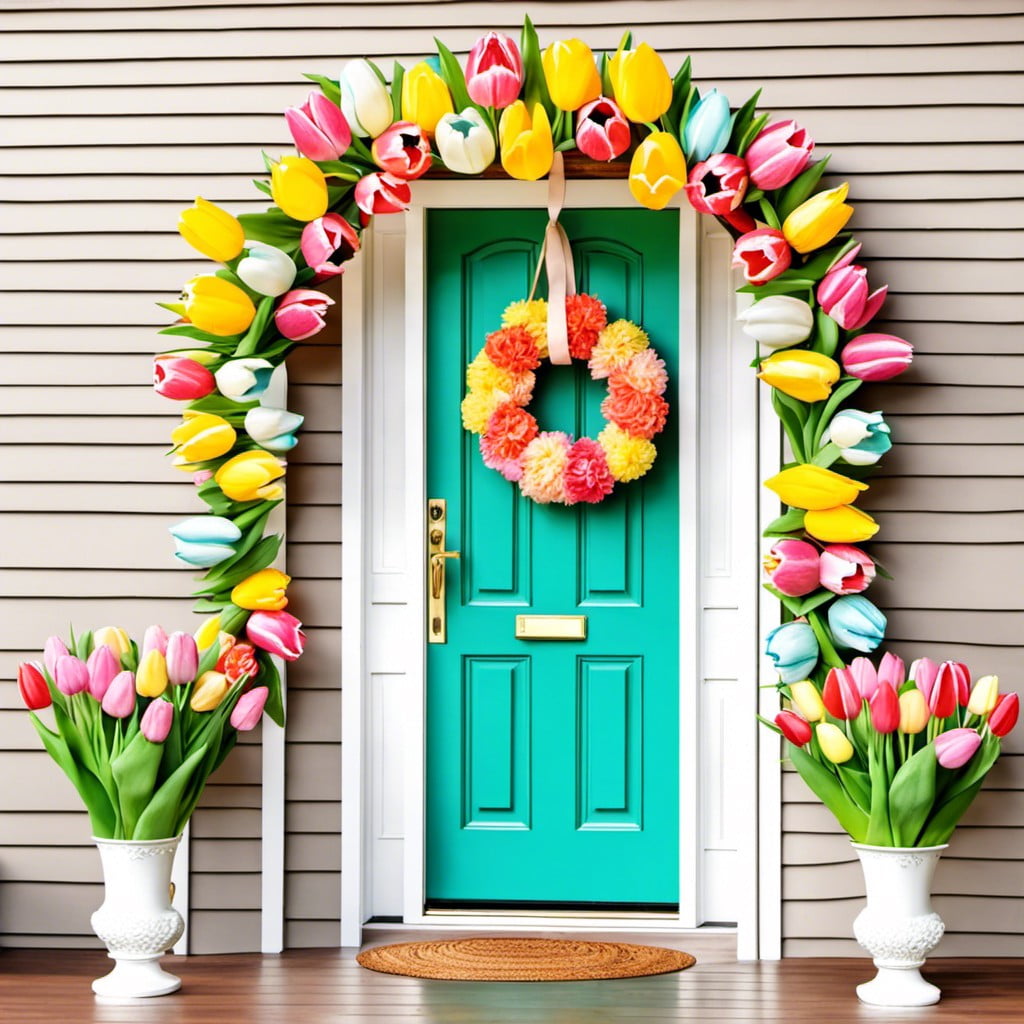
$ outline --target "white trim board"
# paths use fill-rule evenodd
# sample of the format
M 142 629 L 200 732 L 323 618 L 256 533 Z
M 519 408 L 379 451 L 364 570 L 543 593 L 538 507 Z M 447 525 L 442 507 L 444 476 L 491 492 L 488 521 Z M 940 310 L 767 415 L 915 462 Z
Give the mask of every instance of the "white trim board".
M 344 308 L 343 723 L 342 945 L 359 945 L 362 923 L 371 916 L 401 916 L 407 924 L 481 927 L 481 917 L 423 914 L 425 612 L 422 577 L 424 561 L 424 251 L 426 210 L 447 207 L 545 207 L 547 183 L 476 181 L 417 181 L 415 204 L 405 216 L 377 217 L 365 236 L 364 252 L 346 275 Z M 732 344 L 734 298 L 728 268 L 728 236 L 721 230 L 704 235 L 695 213 L 681 206 L 679 328 L 683 339 L 676 416 L 680 431 L 681 706 L 680 743 L 681 914 L 669 919 L 490 917 L 487 924 L 551 927 L 692 929 L 708 922 L 736 919 L 742 956 L 757 956 L 756 745 L 735 742 L 735 722 L 755 723 L 756 689 L 756 393 L 750 392 L 749 353 Z M 566 207 L 632 207 L 624 181 L 568 181 Z

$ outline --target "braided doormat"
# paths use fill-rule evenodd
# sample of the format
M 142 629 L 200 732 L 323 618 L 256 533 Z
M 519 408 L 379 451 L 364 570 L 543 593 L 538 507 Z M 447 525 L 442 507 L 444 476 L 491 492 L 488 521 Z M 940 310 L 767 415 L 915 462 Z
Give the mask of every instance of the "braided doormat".
M 683 970 L 697 962 L 692 955 L 672 949 L 627 943 L 505 937 L 501 938 L 471 938 L 394 944 L 368 949 L 357 956 L 357 962 L 365 968 L 384 973 L 413 977 L 444 980 L 502 981 L 571 981 L 639 977 Z

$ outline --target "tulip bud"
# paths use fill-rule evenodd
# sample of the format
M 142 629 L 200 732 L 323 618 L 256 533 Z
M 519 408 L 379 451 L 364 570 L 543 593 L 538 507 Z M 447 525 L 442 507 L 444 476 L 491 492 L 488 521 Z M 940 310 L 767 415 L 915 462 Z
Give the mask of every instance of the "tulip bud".
M 927 725 L 931 715 L 925 696 L 920 690 L 910 689 L 899 695 L 900 716 L 899 729 L 902 733 L 909 735 L 916 735 L 923 731 Z
M 284 116 L 297 148 L 304 156 L 314 161 L 336 161 L 341 159 L 351 143 L 351 131 L 343 112 L 321 92 L 315 90 L 310 92 L 303 106 L 285 108 Z
M 269 453 L 262 451 L 248 451 L 232 457 L 215 472 L 214 479 L 226 496 L 237 503 L 257 500 L 274 501 L 284 494 L 282 486 L 271 483 L 285 474 L 284 464 Z
M 447 84 L 426 61 L 421 61 L 408 70 L 402 79 L 401 98 L 401 112 L 403 120 L 418 124 L 425 133 L 432 134 L 440 118 L 445 114 L 454 112 L 452 100 Z
M 202 254 L 217 262 L 226 263 L 238 256 L 242 248 L 244 236 L 242 227 L 235 217 L 201 197 L 197 197 L 193 206 L 181 212 L 178 224 L 178 231 L 188 244 Z
M 246 693 L 242 694 L 231 713 L 230 724 L 239 732 L 252 730 L 260 722 L 269 693 L 268 687 L 258 687 Z
M 165 655 L 159 650 L 154 648 L 142 655 L 136 676 L 136 691 L 140 696 L 149 697 L 158 697 L 168 688 L 168 676 Z
M 246 624 L 247 638 L 258 647 L 286 660 L 296 660 L 302 653 L 305 637 L 301 630 L 301 622 L 286 611 L 260 611 L 253 612 Z
M 65 655 L 57 658 L 54 677 L 57 687 L 63 694 L 71 696 L 81 692 L 87 688 L 89 683 L 89 673 L 86 664 L 76 657 L 69 655 Z
M 869 701 L 873 698 L 880 684 L 878 674 L 873 664 L 868 658 L 862 656 L 854 659 L 848 667 L 849 674 L 862 698 Z
M 274 452 L 287 452 L 298 442 L 294 432 L 303 424 L 304 417 L 286 410 L 263 406 L 258 406 L 247 411 L 244 422 L 244 428 L 251 438 L 264 448 Z
M 116 674 L 102 700 L 101 705 L 103 711 L 112 717 L 121 719 L 129 717 L 134 712 L 136 701 L 135 676 L 129 671 L 123 671 Z
M 1007 735 L 1015 726 L 1019 716 L 1019 697 L 1017 693 L 1007 693 L 999 696 L 995 707 L 990 714 L 988 721 L 988 726 L 993 735 L 1001 738 Z
M 789 710 L 782 710 L 775 717 L 774 722 L 788 741 L 799 747 L 803 747 L 810 741 L 812 734 L 811 726 L 801 715 Z
M 938 674 L 938 665 L 929 658 L 925 657 L 913 661 L 910 667 L 908 678 L 915 682 L 916 687 L 921 691 L 927 701 L 929 698 Z
M 295 289 L 284 295 L 274 314 L 276 326 L 283 336 L 293 341 L 304 340 L 318 333 L 325 326 L 328 307 L 334 304 L 334 300 L 319 291 L 303 289 Z M 254 393 L 249 397 L 257 397 Z
M 208 515 L 189 518 L 169 528 L 176 546 L 175 557 L 185 565 L 204 568 L 213 566 L 235 554 L 235 545 L 241 538 L 241 531 L 232 521 L 224 517 Z
M 890 379 L 904 372 L 911 364 L 913 357 L 913 348 L 908 342 L 895 336 L 875 333 L 859 335 L 846 344 L 841 353 L 843 367 L 847 374 L 865 381 L 875 382 Z
M 147 740 L 153 743 L 161 743 L 165 741 L 170 731 L 173 722 L 174 712 L 174 705 L 169 701 L 162 699 L 155 699 L 148 706 L 142 716 L 139 725 L 140 730 Z
M 975 729 L 956 728 L 939 734 L 935 739 L 935 750 L 938 763 L 943 767 L 949 769 L 959 769 L 971 759 L 982 743 L 982 737 Z
M 782 593 L 794 597 L 804 596 L 817 588 L 819 572 L 818 564 L 819 556 L 818 549 L 808 542 L 792 538 L 786 538 L 775 542 L 763 560 L 763 567 L 773 586 Z
M 903 660 L 890 652 L 885 652 L 878 667 L 878 678 L 880 682 L 888 682 L 898 690 L 903 684 L 907 677 Z
M 835 764 L 841 764 L 850 760 L 854 752 L 854 748 L 845 734 L 833 723 L 824 722 L 817 724 L 815 732 L 822 752 L 827 759 Z
M 43 659 L 46 670 L 53 679 L 55 677 L 56 665 L 60 657 L 69 656 L 69 652 L 66 646 L 60 638 L 56 636 L 51 636 L 45 641 Z
M 288 604 L 285 590 L 291 578 L 277 569 L 266 568 L 251 575 L 234 587 L 231 593 L 231 601 L 239 607 L 251 610 L 266 610 L 277 611 L 283 609 Z
M 842 720 L 852 720 L 858 717 L 862 709 L 862 697 L 848 669 L 832 667 L 828 672 L 822 694 L 824 706 L 832 717 Z
M 879 411 L 868 413 L 851 409 L 845 409 L 836 414 L 830 422 L 822 437 L 823 444 L 831 442 L 839 448 L 840 459 L 848 464 L 860 466 L 874 465 L 892 446 L 889 427 L 884 421 L 883 414 Z
M 308 266 L 315 271 L 315 283 L 343 273 L 343 264 L 350 260 L 360 248 L 360 240 L 358 232 L 346 219 L 335 213 L 328 213 L 307 224 L 302 231 L 300 245 L 302 255 Z
M 637 48 L 620 50 L 609 60 L 608 69 L 615 100 L 626 116 L 635 123 L 651 123 L 657 121 L 670 107 L 672 100 L 672 81 L 661 57 L 646 43 L 641 43 Z
M 371 150 L 374 161 L 383 171 L 403 180 L 413 180 L 420 177 L 428 171 L 431 165 L 430 143 L 421 127 L 414 122 L 400 121 L 393 124 L 373 141 Z
M 792 507 L 810 510 L 828 509 L 855 501 L 859 493 L 867 489 L 867 485 L 814 464 L 800 464 L 784 470 L 764 482 L 764 486 L 776 493 L 783 503 Z
M 615 159 L 627 150 L 631 141 L 631 127 L 621 110 L 611 99 L 601 96 L 579 108 L 575 136 L 577 147 L 583 154 L 594 160 L 605 162 Z
M 873 560 L 860 549 L 848 544 L 828 545 L 821 553 L 819 564 L 820 584 L 827 589 L 839 595 L 859 593 L 866 589 L 875 577 L 876 569 Z
M 813 510 L 806 513 L 804 521 L 804 530 L 816 539 L 827 543 L 850 544 L 862 542 L 870 539 L 879 529 L 878 524 L 866 513 L 850 505 L 846 505 L 823 510 Z
M 214 389 L 215 383 L 213 375 L 209 369 L 192 359 L 167 354 L 154 356 L 154 388 L 161 396 L 174 400 L 192 401 L 206 396 Z
M 773 659 L 775 669 L 783 683 L 790 683 L 807 678 L 817 663 L 819 656 L 819 646 L 812 627 L 806 622 L 794 621 L 780 625 L 769 632 L 765 639 L 765 654 Z
M 271 194 L 274 202 L 286 216 L 299 221 L 311 221 L 324 215 L 328 204 L 328 193 L 324 174 L 313 161 L 301 156 L 286 156 L 271 166 Z
M 209 275 L 202 275 L 190 279 L 183 288 L 182 297 L 186 317 L 197 328 L 208 333 L 225 337 L 240 334 L 248 329 L 255 316 L 255 306 L 247 294 L 236 285 L 220 277 Z
M 110 647 L 119 663 L 122 656 L 131 652 L 132 648 L 131 642 L 125 630 L 119 627 L 107 626 L 93 631 L 93 642 L 94 646 L 105 644 Z
M 771 227 L 747 231 L 736 241 L 733 252 L 732 266 L 742 270 L 745 279 L 748 283 L 760 285 L 772 280 L 791 266 L 792 251 L 782 232 Z M 777 296 L 773 298 L 787 298 L 810 308 L 806 302 L 790 296 Z M 811 331 L 809 327 L 807 333 L 799 340 L 805 340 Z
M 166 667 L 169 685 L 178 686 L 188 684 L 195 678 L 198 668 L 198 653 L 196 640 L 188 633 L 178 631 L 171 634 L 167 641 L 166 658 Z
M 770 295 L 744 309 L 736 318 L 743 326 L 743 334 L 749 335 L 766 348 L 787 348 L 807 340 L 814 329 L 814 312 L 808 304 L 794 295 Z M 790 251 L 790 247 L 786 246 L 786 252 Z
M 757 188 L 768 191 L 783 187 L 797 177 L 806 168 L 815 145 L 805 130 L 792 120 L 786 120 L 768 125 L 757 134 L 744 153 L 750 172 L 751 179 Z
M 840 367 L 834 360 L 817 352 L 806 350 L 785 350 L 774 353 L 761 361 L 757 376 L 771 386 L 796 399 L 810 403 L 820 401 L 829 397 L 833 386 L 840 378 Z
M 52 698 L 49 688 L 38 663 L 25 662 L 19 664 L 17 674 L 17 683 L 20 695 L 27 708 L 33 711 L 42 709 L 52 704 Z
M 218 391 L 225 397 L 237 402 L 248 402 L 256 400 L 264 393 L 270 382 L 274 369 L 273 365 L 266 359 L 254 357 L 245 357 L 228 360 L 216 372 L 215 377 Z
M 590 46 L 578 39 L 574 38 L 551 43 L 542 54 L 542 66 L 551 101 L 562 111 L 575 111 L 601 96 L 601 81 Z
M 248 678 L 249 684 L 259 674 L 260 666 L 256 656 L 254 647 L 250 644 L 242 643 L 235 643 L 222 657 L 218 663 L 218 670 L 223 672 L 229 683 L 233 685 L 244 677 Z
M 826 711 L 820 691 L 811 680 L 802 680 L 789 684 L 791 702 L 801 716 L 810 722 L 817 722 L 825 719 Z
M 445 114 L 435 127 L 435 141 L 442 160 L 449 170 L 463 174 L 479 174 L 494 162 L 496 149 L 493 135 L 480 114 L 473 107 L 468 107 L 459 114 Z
M 829 270 L 818 286 L 817 297 L 822 309 L 845 330 L 858 330 L 868 323 L 878 312 L 884 301 L 888 288 L 884 286 L 869 294 L 866 268 L 851 263 L 861 248 L 857 245 L 834 265 Z
M 260 242 L 246 240 L 248 255 L 240 260 L 236 268 L 236 274 L 248 288 L 262 295 L 274 297 L 279 296 L 290 289 L 295 278 L 297 269 L 291 256 L 279 248 Z
M 989 714 L 995 708 L 998 698 L 998 675 L 987 675 L 982 677 L 974 684 L 967 707 L 970 714 L 982 716 Z
M 847 182 L 839 186 L 812 196 L 789 214 L 782 226 L 783 233 L 791 246 L 802 254 L 821 248 L 834 238 L 842 229 L 852 215 L 853 208 L 845 203 L 849 187 Z
M 382 133 L 392 122 L 394 114 L 392 101 L 387 87 L 367 60 L 357 59 L 348 62 L 340 75 L 339 84 L 341 96 L 341 109 L 351 130 L 360 136 L 373 138 Z
M 405 212 L 411 200 L 411 190 L 407 182 L 383 172 L 376 172 L 364 176 L 355 184 L 354 197 L 358 208 L 365 214 L 369 215 Z
M 836 641 L 842 646 L 860 651 L 869 652 L 875 650 L 884 638 L 887 621 L 885 616 L 872 602 L 860 595 L 839 597 L 828 608 L 828 626 Z
M 212 670 L 203 673 L 196 681 L 189 703 L 192 710 L 200 713 L 214 710 L 223 700 L 231 687 L 222 673 Z
M 218 639 L 220 631 L 220 615 L 213 615 L 205 620 L 194 634 L 198 650 L 204 651 L 212 646 Z
M 171 439 L 176 451 L 175 464 L 180 469 L 191 472 L 193 464 L 219 458 L 234 446 L 237 436 L 233 427 L 219 415 L 188 409 L 183 412 L 183 422 L 171 432 Z
M 651 132 L 635 150 L 631 162 L 629 176 L 629 188 L 634 199 L 642 205 L 653 210 L 662 210 L 686 183 L 686 166 L 682 151 L 674 136 L 666 132 Z
M 160 625 L 155 624 L 147 627 L 144 636 L 141 652 L 142 658 L 152 650 L 157 650 L 162 654 L 166 654 L 167 638 L 167 634 Z
M 895 688 L 888 683 L 881 683 L 870 700 L 869 706 L 872 724 L 875 730 L 882 734 L 889 734 L 895 731 L 899 725 L 901 714 L 899 699 Z
M 517 99 L 523 80 L 523 62 L 518 46 L 509 36 L 492 30 L 475 42 L 468 55 L 465 74 L 467 91 L 474 104 L 501 109 L 507 107 Z
M 713 88 L 696 103 L 691 110 L 683 131 L 683 143 L 685 151 L 691 160 L 698 162 L 707 160 L 711 155 L 721 153 L 727 145 L 732 130 L 732 119 L 728 98 Z
M 554 149 L 550 124 L 545 108 L 537 102 L 530 112 L 523 101 L 517 100 L 503 111 L 499 124 L 499 139 L 502 165 L 510 176 L 522 180 L 537 180 L 549 172 L 553 163 Z

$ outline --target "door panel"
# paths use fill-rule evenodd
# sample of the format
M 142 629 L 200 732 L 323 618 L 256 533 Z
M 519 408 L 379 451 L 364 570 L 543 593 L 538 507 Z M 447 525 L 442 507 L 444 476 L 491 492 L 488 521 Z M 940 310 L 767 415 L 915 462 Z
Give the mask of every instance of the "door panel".
M 476 436 L 462 430 L 459 413 L 466 365 L 498 326 L 505 306 L 527 295 L 546 220 L 541 210 L 447 210 L 429 212 L 427 295 L 427 476 L 429 496 L 448 500 L 447 547 L 463 552 L 461 560 L 447 562 L 448 644 L 427 646 L 427 903 L 678 903 L 678 488 L 674 389 L 666 395 L 673 407 L 653 471 L 639 481 L 622 485 L 599 506 L 540 506 L 519 496 L 518 488 L 482 464 Z M 580 289 L 600 296 L 613 320 L 624 316 L 642 325 L 672 374 L 678 362 L 678 216 L 674 211 L 572 210 L 561 216 L 574 248 Z M 554 367 L 544 362 L 530 407 L 542 428 L 596 437 L 604 423 L 600 410 L 606 382 L 592 381 L 584 366 Z M 586 614 L 589 632 L 583 641 L 520 640 L 514 634 L 516 614 Z

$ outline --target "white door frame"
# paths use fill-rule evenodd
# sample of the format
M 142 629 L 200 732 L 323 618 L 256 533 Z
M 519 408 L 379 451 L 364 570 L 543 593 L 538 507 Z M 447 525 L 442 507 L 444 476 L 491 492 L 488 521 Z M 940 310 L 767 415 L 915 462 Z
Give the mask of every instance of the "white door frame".
M 362 923 L 380 901 L 379 882 L 402 891 L 399 911 L 406 925 L 536 927 L 691 929 L 713 919 L 714 909 L 702 905 L 709 885 L 734 893 L 739 956 L 758 956 L 757 607 L 757 520 L 758 408 L 747 345 L 734 344 L 734 297 L 727 267 L 732 243 L 722 229 L 707 230 L 685 203 L 680 205 L 680 362 L 675 371 L 679 393 L 671 423 L 680 429 L 680 915 L 674 918 L 429 915 L 423 914 L 425 797 L 425 487 L 424 246 L 427 209 L 450 207 L 546 207 L 547 182 L 417 181 L 413 207 L 403 216 L 378 217 L 364 236 L 364 251 L 346 273 L 343 308 L 342 881 L 341 945 L 359 945 Z M 565 207 L 634 207 L 624 181 L 568 181 Z

